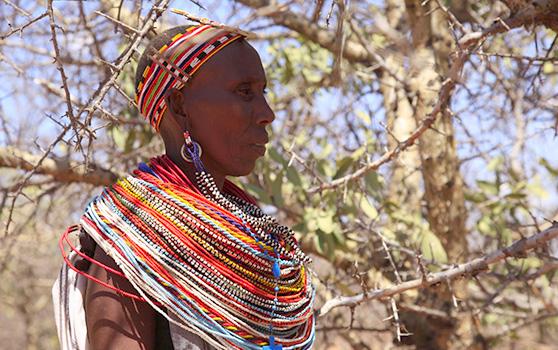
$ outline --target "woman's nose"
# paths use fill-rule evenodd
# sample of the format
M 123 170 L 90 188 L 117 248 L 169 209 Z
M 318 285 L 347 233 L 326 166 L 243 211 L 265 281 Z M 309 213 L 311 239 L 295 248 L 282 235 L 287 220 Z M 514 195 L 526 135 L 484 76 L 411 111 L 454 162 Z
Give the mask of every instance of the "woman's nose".
M 272 123 L 275 119 L 275 115 L 273 111 L 269 105 L 265 97 L 266 96 L 261 96 L 260 100 L 260 104 L 258 107 L 256 117 L 256 123 L 259 125 L 267 125 Z

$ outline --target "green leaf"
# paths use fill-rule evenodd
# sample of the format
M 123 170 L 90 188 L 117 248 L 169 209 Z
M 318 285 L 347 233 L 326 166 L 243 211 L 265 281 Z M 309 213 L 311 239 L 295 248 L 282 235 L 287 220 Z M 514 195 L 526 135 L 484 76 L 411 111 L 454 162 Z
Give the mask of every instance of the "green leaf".
M 116 128 L 112 129 L 112 136 L 114 141 L 116 145 L 120 150 L 124 150 L 126 146 L 127 135 L 128 134 L 120 129 L 122 128 Z
M 384 228 L 381 232 L 384 237 L 390 240 L 394 240 L 396 239 L 396 235 L 394 231 L 393 233 L 393 230 L 386 228 Z
M 124 152 L 127 153 L 131 152 L 134 148 L 134 144 L 137 139 L 136 130 L 137 129 L 132 128 L 128 133 L 127 135 L 125 144 L 124 148 Z
M 357 110 L 355 113 L 358 118 L 366 125 L 372 124 L 371 123 L 371 119 L 368 113 L 365 112 L 361 110 Z
M 281 81 L 283 84 L 287 84 L 291 80 L 294 75 L 294 69 L 288 54 L 285 52 L 283 57 L 285 61 L 285 63 L 282 77 Z
M 316 168 L 319 173 L 324 176 L 328 178 L 329 178 L 334 175 L 334 170 L 329 160 L 322 159 L 317 162 Z
M 333 260 L 335 252 L 336 245 L 334 240 L 334 236 L 330 234 L 328 235 L 326 235 L 327 249 L 326 253 L 329 259 L 332 260 Z
M 277 150 L 275 147 L 269 147 L 268 149 L 268 153 L 271 158 L 278 163 L 282 164 L 284 168 L 288 164 L 287 162 Z
M 303 221 L 301 221 L 291 227 L 291 229 L 295 232 L 300 232 L 305 231 L 307 230 L 306 226 Z
M 482 191 L 491 195 L 497 195 L 499 192 L 499 186 L 495 183 L 490 182 L 482 180 L 478 180 L 476 181 L 478 186 Z
M 373 33 L 371 39 L 372 42 L 376 48 L 381 48 L 385 46 L 386 44 L 386 37 L 383 35 L 377 33 Z
M 551 62 L 545 62 L 543 66 L 543 73 L 545 74 L 549 74 L 553 73 L 555 68 L 553 63 Z
M 277 173 L 276 176 L 271 185 L 273 203 L 278 207 L 282 207 L 284 204 L 284 202 L 282 194 L 283 172 L 282 170 L 281 172 Z
M 492 222 L 489 217 L 485 216 L 481 218 L 477 224 L 477 227 L 480 233 L 490 236 L 495 236 L 495 231 L 492 227 Z
M 558 168 L 553 167 L 545 158 L 541 158 L 539 161 L 540 164 L 544 166 L 549 173 L 553 176 L 558 177 Z
M 545 199 L 549 197 L 549 195 L 545 188 L 544 188 L 541 183 L 540 178 L 541 177 L 535 176 L 532 180 L 527 186 L 527 190 L 533 194 L 533 195 L 542 199 Z
M 420 248 L 423 256 L 427 259 L 442 263 L 447 263 L 447 254 L 441 242 L 436 235 L 429 230 L 423 230 L 422 234 L 419 237 Z
M 484 193 L 480 192 L 474 192 L 466 191 L 464 195 L 466 200 L 476 203 L 481 203 L 487 200 L 487 196 Z
M 301 145 L 305 145 L 308 141 L 308 137 L 306 133 L 305 132 L 301 132 L 295 136 L 294 140 L 295 144 L 301 146 Z
M 324 144 L 321 146 L 323 146 L 321 150 L 318 154 L 318 158 L 322 159 L 328 157 L 334 149 L 333 145 L 330 143 L 325 139 L 323 141 Z
M 366 196 L 362 196 L 360 202 L 360 207 L 361 209 L 368 217 L 372 219 L 376 219 L 378 217 L 378 213 L 376 209 L 369 201 Z
M 343 233 L 341 228 L 340 227 L 336 227 L 333 231 L 333 236 L 338 244 L 341 246 L 345 246 L 346 242 L 346 239 L 344 234 Z
M 317 217 L 316 220 L 318 228 L 325 233 L 329 234 L 333 232 L 335 228 L 335 225 L 332 216 L 328 215 L 324 213 Z
M 317 231 L 317 235 L 319 238 L 319 245 L 323 253 L 331 260 L 334 256 L 335 248 L 335 244 L 334 240 L 333 235 L 325 233 L 320 230 Z
M 352 159 L 356 161 L 357 160 L 366 152 L 366 146 L 362 146 L 353 151 L 352 154 L 350 156 Z
M 314 241 L 316 248 L 317 252 L 321 254 L 324 254 L 326 250 L 325 243 L 325 239 L 324 234 L 318 231 L 316 235 L 314 235 Z
M 372 193 L 379 191 L 382 187 L 378 173 L 374 171 L 370 171 L 364 176 L 367 189 Z
M 302 186 L 302 182 L 297 170 L 292 166 L 286 168 L 286 174 L 287 178 L 291 183 L 297 187 L 301 187 Z
M 309 232 L 313 232 L 317 230 L 318 229 L 318 225 L 316 219 L 317 215 L 316 210 L 312 207 L 307 207 L 304 212 L 303 217 L 307 231 Z
M 337 169 L 335 174 L 332 179 L 336 179 L 344 175 L 354 162 L 354 158 L 350 156 L 346 156 L 337 162 Z
M 483 319 L 483 323 L 489 325 L 491 325 L 498 322 L 500 319 L 501 321 L 501 317 L 494 314 L 486 313 L 488 314 L 484 314 Z
M 504 161 L 503 157 L 499 156 L 497 156 L 490 160 L 490 161 L 487 166 L 488 170 L 494 171 L 497 170 L 501 170 L 502 166 L 504 165 Z
M 521 273 L 526 273 L 531 269 L 535 270 L 536 269 L 541 267 L 542 263 L 540 259 L 536 257 L 535 257 L 530 256 L 523 259 L 516 260 L 514 259 L 510 259 L 509 261 L 510 265 L 520 268 Z
M 528 196 L 525 193 L 513 192 L 505 196 L 505 198 L 514 199 L 518 199 L 520 200 L 525 198 Z

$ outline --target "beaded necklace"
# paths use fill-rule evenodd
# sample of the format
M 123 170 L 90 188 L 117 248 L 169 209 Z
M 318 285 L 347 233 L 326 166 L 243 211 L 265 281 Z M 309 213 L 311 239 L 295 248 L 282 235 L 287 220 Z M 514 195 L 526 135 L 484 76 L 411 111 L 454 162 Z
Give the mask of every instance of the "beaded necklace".
M 162 156 L 151 160 L 149 164 L 142 163 L 136 171 L 107 189 L 89 204 L 81 221 L 81 226 L 118 265 L 142 298 L 172 322 L 198 335 L 218 349 L 259 349 L 266 350 L 311 349 L 315 336 L 314 316 L 312 309 L 315 293 L 306 265 L 312 261 L 301 251 L 291 230 L 263 212 L 248 195 L 228 181 L 220 192 L 210 174 L 205 171 L 201 162 L 195 164 L 198 190 L 168 157 Z M 175 317 L 168 316 L 164 308 Z

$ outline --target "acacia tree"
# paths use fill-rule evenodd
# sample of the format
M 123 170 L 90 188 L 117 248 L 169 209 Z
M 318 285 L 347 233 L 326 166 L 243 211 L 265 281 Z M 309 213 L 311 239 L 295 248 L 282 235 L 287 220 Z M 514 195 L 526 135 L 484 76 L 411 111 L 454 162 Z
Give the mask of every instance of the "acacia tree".
M 278 117 L 272 129 L 273 142 L 252 176 L 238 180 L 266 208 L 295 229 L 302 244 L 315 260 L 319 316 L 316 348 L 382 348 L 411 345 L 419 349 L 489 348 L 516 343 L 528 347 L 553 341 L 558 300 L 552 287 L 558 261 L 546 242 L 558 232 L 550 223 L 557 215 L 555 188 L 558 166 L 551 153 L 558 123 L 558 93 L 556 77 L 558 17 L 558 1 L 456 1 L 452 0 L 316 1 L 273 2 L 265 0 L 203 1 L 186 4 L 162 0 L 151 2 L 43 2 L 4 0 L 0 8 L 0 73 L 5 83 L 1 88 L 0 186 L 0 219 L 3 223 L 0 251 L 2 305 L 1 338 L 12 348 L 55 348 L 57 343 L 50 315 L 49 286 L 60 263 L 55 242 L 63 227 L 76 221 L 86 201 L 142 160 L 163 151 L 161 141 L 139 117 L 133 99 L 133 69 L 143 46 L 155 33 L 186 20 L 168 9 L 180 6 L 193 13 L 252 31 L 268 73 L 270 101 Z M 493 262 L 505 261 L 477 276 Z M 519 240 L 537 232 L 536 239 Z M 501 249 L 520 239 L 506 251 Z

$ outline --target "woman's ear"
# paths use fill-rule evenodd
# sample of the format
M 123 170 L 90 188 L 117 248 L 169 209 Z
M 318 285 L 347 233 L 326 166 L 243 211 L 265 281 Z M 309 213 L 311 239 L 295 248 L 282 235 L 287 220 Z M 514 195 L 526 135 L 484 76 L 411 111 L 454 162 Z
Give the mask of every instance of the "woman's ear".
M 181 92 L 175 88 L 171 88 L 167 93 L 165 97 L 165 102 L 167 106 L 167 109 L 170 115 L 180 124 L 182 124 L 182 119 L 186 118 L 187 114 L 184 106 L 185 106 L 184 102 L 184 97 Z

